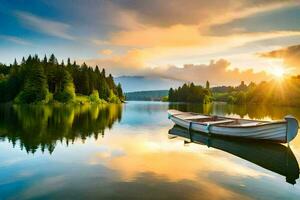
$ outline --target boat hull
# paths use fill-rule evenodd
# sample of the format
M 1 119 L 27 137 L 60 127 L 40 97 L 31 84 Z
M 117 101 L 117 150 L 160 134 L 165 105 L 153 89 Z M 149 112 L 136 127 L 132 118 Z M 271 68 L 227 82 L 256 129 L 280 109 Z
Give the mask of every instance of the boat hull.
M 175 116 L 170 116 L 170 119 L 177 125 L 190 130 L 211 134 L 225 136 L 245 138 L 255 139 L 262 140 L 270 140 L 276 142 L 282 143 L 286 143 L 287 141 L 287 123 L 283 122 L 279 123 L 267 124 L 259 126 L 247 127 L 228 127 L 212 126 L 208 126 L 203 124 L 197 123 L 192 123 L 189 121 L 181 119 Z

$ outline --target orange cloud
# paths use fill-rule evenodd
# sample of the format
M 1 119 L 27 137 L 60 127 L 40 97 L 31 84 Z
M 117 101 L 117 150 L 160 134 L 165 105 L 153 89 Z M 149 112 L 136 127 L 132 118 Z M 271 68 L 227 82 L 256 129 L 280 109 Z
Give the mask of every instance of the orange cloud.
M 121 11 L 131 13 L 139 23 L 159 27 L 168 27 L 179 24 L 186 25 L 205 25 L 213 23 L 223 23 L 237 18 L 241 18 L 255 13 L 277 8 L 292 2 L 288 0 L 260 0 L 262 1 L 244 0 L 239 1 L 233 0 L 222 0 L 224 1 L 214 0 L 207 1 L 199 0 L 188 0 L 190 1 L 182 0 L 171 1 L 151 0 L 138 1 L 130 0 L 124 0 L 126 1 L 112 2 L 119 8 L 119 12 Z
M 144 62 L 147 58 L 147 54 L 143 51 L 137 49 L 133 49 L 128 51 L 123 55 L 107 55 L 110 57 L 104 58 L 98 58 L 85 60 L 86 63 L 92 66 L 96 66 L 96 65 L 107 68 L 110 73 L 117 74 L 127 74 L 128 71 L 132 71 L 133 73 L 137 73 L 144 68 Z
M 156 54 L 160 54 L 160 50 L 151 49 L 149 50 L 133 49 L 122 55 L 113 55 L 106 58 L 100 58 L 85 60 L 86 63 L 92 66 L 96 65 L 107 68 L 109 73 L 112 73 L 116 75 L 136 75 L 155 76 L 168 79 L 179 80 L 187 82 L 193 82 L 203 84 L 206 80 L 210 81 L 212 85 L 233 84 L 238 84 L 242 81 L 249 82 L 253 81 L 258 82 L 271 79 L 271 75 L 264 71 L 256 72 L 251 69 L 240 70 L 237 68 L 232 68 L 228 60 L 220 59 L 215 62 L 213 60 L 208 64 L 186 64 L 182 67 L 178 67 L 174 65 L 163 65 L 153 68 L 147 67 L 146 62 L 154 58 Z M 163 50 L 161 54 L 164 54 Z
M 185 47 L 193 47 L 212 48 L 216 51 L 223 49 L 242 45 L 246 43 L 267 39 L 271 39 L 275 38 L 293 36 L 300 36 L 300 31 L 283 31 L 265 32 L 245 33 L 241 33 L 229 35 L 225 35 L 217 36 L 207 35 L 196 25 L 175 25 L 170 27 L 154 27 L 152 26 L 140 28 L 132 30 L 128 30 L 118 31 L 111 34 L 109 38 L 107 43 L 118 46 L 141 47 L 145 48 L 162 47 L 174 48 Z
M 108 49 L 102 49 L 104 50 L 100 50 L 99 53 L 103 55 L 110 55 L 114 52 L 112 50 Z
M 295 46 L 291 46 L 284 48 L 279 49 L 272 51 L 262 53 L 258 54 L 263 57 L 270 58 L 278 59 L 282 59 L 287 67 L 290 67 L 296 69 L 299 73 L 300 69 L 300 45 L 293 45 Z
M 226 55 L 230 54 L 230 49 L 235 47 L 242 46 L 249 43 L 261 40 L 300 35 L 300 32 L 292 31 L 243 33 L 235 32 L 229 35 L 209 35 L 208 30 L 214 25 L 225 24 L 233 20 L 247 17 L 255 14 L 280 8 L 292 5 L 291 1 L 270 0 L 264 1 L 256 1 L 244 0 L 240 1 L 230 0 L 221 1 L 215 0 L 210 1 L 192 0 L 188 2 L 184 0 L 174 1 L 147 0 L 142 1 L 125 0 L 116 2 L 111 0 L 109 3 L 110 13 L 114 12 L 114 17 L 110 18 L 115 26 L 119 27 L 108 33 L 106 41 L 100 40 L 93 40 L 93 44 L 101 44 L 110 45 L 114 48 L 126 48 L 129 50 L 122 55 L 118 55 L 108 56 L 106 52 L 100 52 L 108 57 L 105 58 L 98 58 L 87 60 L 87 63 L 92 65 L 97 64 L 107 68 L 116 75 L 141 75 L 158 74 L 164 77 L 177 78 L 175 75 L 170 76 L 164 69 L 154 70 L 150 69 L 156 66 L 174 65 L 178 66 L 191 61 L 183 62 L 192 56 L 194 58 L 226 51 Z M 250 70 L 243 72 L 236 70 L 224 70 L 219 75 L 223 77 L 217 80 L 211 72 L 208 78 L 212 78 L 218 85 L 222 79 L 227 83 L 237 83 L 241 80 L 247 79 L 247 74 L 254 78 L 253 82 L 270 78 L 264 73 L 255 73 Z M 194 75 L 191 73 L 182 71 L 178 79 L 201 81 L 201 78 L 193 77 L 189 77 L 185 74 Z M 206 56 L 206 60 L 200 60 L 206 62 L 211 59 L 221 58 L 225 56 Z M 177 71 L 176 67 L 174 68 L 168 67 L 170 71 Z M 238 79 L 234 80 L 236 74 Z
M 291 6 L 292 2 L 288 0 L 284 1 L 277 0 L 257 1 L 244 0 L 240 1 L 230 0 L 221 1 L 217 0 L 206 1 L 196 0 L 184 1 L 186 0 L 171 1 L 149 0 L 141 1 L 128 0 L 117 2 L 112 1 L 113 8 L 115 13 L 120 16 L 119 25 L 121 28 L 108 34 L 108 43 L 113 45 L 120 46 L 141 47 L 145 48 L 162 47 L 207 46 L 211 46 L 211 44 L 217 44 L 219 48 L 230 39 L 232 43 L 236 43 L 235 40 L 241 41 L 241 39 L 247 39 L 243 42 L 247 42 L 252 35 L 251 41 L 260 39 L 260 37 L 256 38 L 256 36 L 265 35 L 270 35 L 275 33 L 258 33 L 251 35 L 246 33 L 242 35 L 238 34 L 234 35 L 227 35 L 230 37 L 216 37 L 216 35 L 208 35 L 209 29 L 213 26 L 227 23 L 235 19 L 243 18 L 258 13 L 272 10 L 287 6 Z
M 250 82 L 253 81 L 259 82 L 260 81 L 271 79 L 272 77 L 263 71 L 259 72 L 255 72 L 251 69 L 241 71 L 237 69 L 229 69 L 230 64 L 227 60 L 221 59 L 216 62 L 212 61 L 207 65 L 203 64 L 197 65 L 191 64 L 187 64 L 182 68 L 177 67 L 173 66 L 161 70 L 158 68 L 153 70 L 156 75 L 162 76 L 166 78 L 181 80 L 189 82 L 194 82 L 203 84 L 207 80 L 209 80 L 211 84 L 215 85 L 230 84 L 238 84 L 242 81 Z
M 228 35 L 207 35 L 210 26 L 227 23 L 235 19 L 244 18 L 251 15 L 280 8 L 284 6 L 291 5 L 291 1 L 281 1 L 277 0 L 259 1 L 254 2 L 249 0 L 238 1 L 232 0 L 221 1 L 214 0 L 210 1 L 192 0 L 187 2 L 183 0 L 175 1 L 177 2 L 169 1 L 149 0 L 138 2 L 129 0 L 119 2 L 110 1 L 110 8 L 114 10 L 115 15 L 114 22 L 118 28 L 108 33 L 106 41 L 98 40 L 92 40 L 96 44 L 100 44 L 111 45 L 113 49 L 120 47 L 129 50 L 121 55 L 113 55 L 109 52 L 101 51 L 107 57 L 103 58 L 88 59 L 86 62 L 91 65 L 99 65 L 108 68 L 109 71 L 115 75 L 156 75 L 167 78 L 198 82 L 202 83 L 208 79 L 213 84 L 237 84 L 243 80 L 247 82 L 252 81 L 260 81 L 272 78 L 265 72 L 255 72 L 249 69 L 243 71 L 239 70 L 241 66 L 233 65 L 238 68 L 229 70 L 224 64 L 219 66 L 220 63 L 211 65 L 195 65 L 197 64 L 186 65 L 182 68 L 169 66 L 180 66 L 187 62 L 191 63 L 198 62 L 206 62 L 212 59 L 225 58 L 221 55 L 212 57 L 211 54 L 216 54 L 220 52 L 225 52 L 229 56 L 231 48 L 242 46 L 248 43 L 270 39 L 300 35 L 300 32 L 294 31 L 290 31 L 243 33 L 235 33 Z M 255 67 L 257 62 L 252 61 L 250 65 Z M 249 66 L 249 62 L 245 63 L 239 58 L 240 63 L 244 63 Z M 201 61 L 196 61 L 197 57 L 201 57 Z M 188 61 L 192 56 L 194 61 Z
M 171 27 L 166 28 L 154 27 L 149 27 L 137 30 L 132 30 L 116 32 L 112 34 L 110 39 L 110 43 L 114 45 L 130 46 L 151 47 L 155 46 L 164 47 L 177 47 L 182 46 L 209 45 L 210 41 L 215 40 L 215 42 L 219 42 L 217 37 L 203 37 L 200 32 L 197 26 L 192 26 L 176 25 Z

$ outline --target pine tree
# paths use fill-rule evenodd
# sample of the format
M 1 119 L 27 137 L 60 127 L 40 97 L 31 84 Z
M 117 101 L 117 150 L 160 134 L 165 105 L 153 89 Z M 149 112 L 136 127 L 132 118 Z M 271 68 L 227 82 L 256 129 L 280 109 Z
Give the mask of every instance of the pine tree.
M 67 60 L 67 66 L 71 66 L 71 62 L 69 57 Z
M 174 92 L 173 88 L 170 88 L 169 90 L 168 97 L 169 101 L 172 101 L 170 102 L 174 101 Z
M 75 89 L 72 77 L 68 71 L 63 68 L 62 68 L 57 72 L 59 73 L 61 78 L 57 83 L 56 91 L 54 94 L 54 99 L 55 99 L 61 102 L 68 102 L 74 100 L 75 96 Z
M 206 81 L 206 89 L 210 90 L 208 89 L 210 89 L 210 85 L 209 81 Z
M 49 63 L 53 65 L 57 65 L 58 63 L 58 62 L 55 56 L 53 55 L 55 54 L 51 54 L 50 58 L 49 59 Z
M 102 76 L 105 77 L 106 77 L 105 69 L 103 68 L 101 72 Z
M 46 77 L 43 69 L 40 65 L 36 64 L 35 64 L 31 66 L 31 69 L 26 78 L 24 88 L 21 92 L 17 98 L 17 102 L 24 103 L 32 103 L 41 101 L 45 100 L 48 93 Z
M 18 64 L 16 58 L 14 60 L 13 66 L 18 66 Z
M 117 88 L 117 94 L 120 100 L 123 101 L 124 100 L 124 96 L 121 85 L 122 84 L 118 83 Z
M 45 55 L 43 60 L 43 64 L 45 64 L 46 65 L 48 61 L 47 60 L 47 56 Z
M 24 57 L 22 57 L 22 62 L 21 63 L 22 65 L 26 63 L 24 62 L 26 62 Z

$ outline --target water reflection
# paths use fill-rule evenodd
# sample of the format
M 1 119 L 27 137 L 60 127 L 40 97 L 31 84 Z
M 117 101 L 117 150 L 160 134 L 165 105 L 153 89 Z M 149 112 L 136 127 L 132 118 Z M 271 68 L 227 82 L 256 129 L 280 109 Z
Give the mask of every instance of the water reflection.
M 270 170 L 279 174 L 286 177 L 286 181 L 294 185 L 299 177 L 299 168 L 298 163 L 291 149 L 290 148 L 280 144 L 270 143 L 266 142 L 248 141 L 240 139 L 229 139 L 218 137 L 214 137 L 194 132 L 188 131 L 185 129 L 175 126 L 169 130 L 170 136 L 179 136 L 190 140 L 184 142 L 190 142 L 202 144 L 227 152 L 249 161 L 258 165 L 266 169 Z
M 255 154 L 269 153 L 271 157 L 264 156 L 250 159 L 247 147 L 239 146 L 241 152 L 235 152 L 236 144 L 232 143 L 216 143 L 214 139 L 211 145 L 220 149 L 211 148 L 193 143 L 183 146 L 183 141 L 176 135 L 178 139 L 169 139 L 168 131 L 174 125 L 167 117 L 168 103 L 148 102 L 128 102 L 121 108 L 116 107 L 98 108 L 79 107 L 73 108 L 43 108 L 39 109 L 25 108 L 8 108 L 2 109 L 0 117 L 0 132 L 5 141 L 0 141 L 0 199 L 130 199 L 274 199 L 300 199 L 300 184 L 293 185 L 285 183 L 284 179 L 280 174 L 286 176 L 290 182 L 297 179 L 294 169 L 297 163 L 293 161 L 292 154 L 284 157 L 282 146 L 273 148 L 269 151 L 255 144 L 251 150 Z M 261 164 L 274 156 L 275 152 L 283 159 L 273 161 L 279 163 L 286 159 L 290 160 L 286 169 L 280 164 L 270 166 Z M 300 157 L 300 136 L 291 143 L 296 158 Z M 55 151 L 50 155 L 46 147 L 44 154 L 40 150 L 42 140 L 46 145 L 54 143 Z M 26 153 L 24 144 L 22 150 L 18 147 L 21 141 L 34 149 L 38 148 L 34 155 Z M 223 105 L 212 107 L 216 109 L 224 109 L 224 115 L 228 114 Z M 11 137 L 17 144 L 17 148 L 13 148 Z M 66 147 L 67 141 L 75 143 Z M 250 162 L 235 155 L 252 160 Z M 210 111 L 216 113 L 222 111 L 216 110 Z M 105 129 L 105 137 L 101 137 Z M 27 139 L 23 134 L 29 134 Z M 120 123 L 115 122 L 121 119 Z
M 21 106 L 0 106 L 0 139 L 4 140 L 6 139 L 12 143 L 14 147 L 19 143 L 21 149 L 24 149 L 28 152 L 34 153 L 39 147 L 43 153 L 46 149 L 51 153 L 53 152 L 57 142 L 65 142 L 66 144 L 73 143 L 76 139 L 80 139 L 83 141 L 87 138 L 93 136 L 96 140 L 99 136 L 103 136 L 105 128 L 111 128 L 116 120 L 120 121 L 122 114 L 122 107 L 119 105 L 99 106 L 95 105 L 75 106 Z

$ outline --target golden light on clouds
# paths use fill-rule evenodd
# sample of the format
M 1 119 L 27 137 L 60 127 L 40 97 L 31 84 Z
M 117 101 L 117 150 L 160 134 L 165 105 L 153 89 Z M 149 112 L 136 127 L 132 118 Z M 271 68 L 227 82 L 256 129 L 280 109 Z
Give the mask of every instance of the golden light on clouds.
M 24 38 L 16 36 L 0 35 L 3 39 L 16 45 L 19 52 L 40 51 L 31 53 L 47 54 L 44 49 L 36 48 L 45 45 L 49 46 L 49 52 L 63 52 L 62 59 L 66 60 L 69 56 L 77 61 L 104 67 L 114 75 L 143 75 L 148 76 L 158 73 L 150 69 L 161 68 L 161 72 L 165 68 L 183 68 L 187 65 L 205 65 L 212 60 L 226 60 L 231 63 L 231 69 L 237 69 L 241 71 L 251 69 L 255 72 L 262 71 L 269 73 L 268 57 L 258 57 L 256 52 L 265 52 L 273 50 L 277 47 L 286 47 L 296 42 L 300 37 L 300 29 L 298 21 L 300 5 L 300 1 L 284 0 L 243 0 L 239 1 L 233 0 L 226 0 L 222 1 L 216 0 L 181 0 L 171 1 L 151 0 L 135 1 L 137 0 L 113 1 L 95 1 L 85 4 L 72 4 L 71 7 L 64 3 L 54 11 L 56 18 L 41 14 L 34 10 L 30 12 L 16 9 L 11 10 L 13 18 L 20 21 L 18 29 L 28 29 L 32 31 L 24 31 Z M 284 67 L 298 68 L 297 57 L 290 52 L 284 59 Z M 239 84 L 225 73 L 217 80 L 224 80 L 224 84 Z M 42 35 L 39 40 L 31 41 L 30 38 L 35 38 L 35 31 Z M 68 18 L 64 13 L 66 8 L 70 10 Z M 50 2 L 49 8 L 57 6 Z M 253 81 L 259 82 L 261 80 L 254 77 Z M 169 74 L 159 74 L 166 78 Z M 182 77 L 187 77 L 184 71 Z M 198 73 L 192 79 L 197 79 Z M 201 80 L 202 84 L 207 80 Z M 7 59 L 4 53 L 3 58 Z M 3 48 L 5 53 L 7 48 Z M 83 54 L 82 49 L 86 49 Z M 221 84 L 216 82 L 211 84 Z M 296 70 L 292 72 L 300 72 Z
M 129 46 L 150 47 L 172 47 L 189 46 L 202 45 L 206 45 L 212 40 L 206 40 L 200 35 L 200 31 L 198 26 L 193 26 L 175 25 L 175 26 L 164 28 L 166 27 L 147 27 L 142 29 L 117 32 L 112 35 L 110 40 L 112 44 L 117 45 Z
M 123 75 L 147 75 L 186 81 L 195 81 L 200 84 L 210 79 L 212 85 L 229 84 L 237 84 L 242 80 L 248 82 L 253 81 L 258 82 L 272 78 L 273 74 L 269 69 L 271 65 L 269 59 L 257 56 L 257 52 L 264 51 L 271 48 L 258 44 L 262 41 L 300 36 L 300 32 L 296 29 L 275 29 L 250 31 L 247 26 L 230 27 L 230 23 L 249 18 L 261 14 L 269 13 L 297 5 L 290 1 L 280 1 L 276 0 L 255 2 L 246 0 L 240 1 L 206 1 L 192 0 L 187 2 L 182 0 L 172 2 L 155 0 L 138 2 L 129 0 L 128 2 L 109 3 L 109 9 L 115 13 L 112 22 L 117 28 L 108 34 L 105 41 L 95 39 L 100 44 L 114 48 L 127 49 L 116 55 L 105 49 L 99 51 L 105 58 L 96 58 L 87 60 L 88 63 L 101 65 L 107 67 L 110 71 L 118 76 Z M 229 70 L 221 69 L 212 74 L 208 63 L 212 60 L 225 60 L 230 63 Z M 192 73 L 187 66 L 200 66 Z M 214 28 L 228 26 L 226 30 Z M 241 48 L 241 53 L 236 49 Z M 289 69 L 284 71 L 289 74 Z M 207 66 L 205 70 L 201 68 Z
M 256 41 L 281 37 L 300 36 L 300 32 L 290 31 L 280 31 L 268 33 L 250 33 L 236 34 L 228 36 L 210 36 L 201 34 L 200 30 L 195 26 L 176 25 L 171 27 L 156 27 L 116 32 L 111 37 L 109 43 L 118 46 L 132 47 L 124 55 L 110 55 L 106 58 L 93 59 L 86 61 L 90 64 L 96 64 L 109 67 L 107 68 L 118 75 L 129 75 L 142 74 L 155 75 L 166 78 L 177 79 L 185 81 L 195 81 L 200 83 L 208 79 L 213 84 L 238 84 L 243 78 L 246 82 L 267 80 L 271 78 L 270 74 L 272 75 L 268 69 L 271 65 L 269 59 L 265 59 L 255 55 L 256 52 L 245 54 L 230 53 L 231 49 L 237 46 L 242 46 Z M 196 61 L 198 56 L 220 54 L 217 58 L 218 59 L 223 55 L 219 52 L 225 52 L 229 55 L 227 61 L 231 63 L 230 70 L 225 70 L 221 73 L 210 68 L 201 69 L 206 66 L 203 62 L 200 64 L 187 64 L 183 62 L 183 67 L 181 59 L 185 59 L 186 56 L 195 57 Z M 199 66 L 199 73 L 195 71 L 192 73 L 185 67 L 190 65 Z M 210 58 L 207 62 L 217 56 L 204 56 Z M 205 72 L 205 77 L 200 72 Z M 236 55 L 235 57 L 230 55 Z
M 271 51 L 260 53 L 260 56 L 264 57 L 267 59 L 275 60 L 279 60 L 282 61 L 282 67 L 280 67 L 280 70 L 283 71 L 284 74 L 295 74 L 300 73 L 300 45 L 293 45 L 295 46 L 291 46 L 282 48 L 278 48 L 272 51 Z
M 149 56 L 147 52 L 139 50 L 140 49 L 130 49 L 124 54 L 112 54 L 114 53 L 106 50 L 105 50 L 99 53 L 106 55 L 105 56 L 105 58 L 98 58 L 88 59 L 84 60 L 86 63 L 92 66 L 102 66 L 109 70 L 110 73 L 121 74 L 125 74 L 129 71 L 136 73 L 141 70 L 143 70 L 145 65 L 144 64 L 148 57 Z

